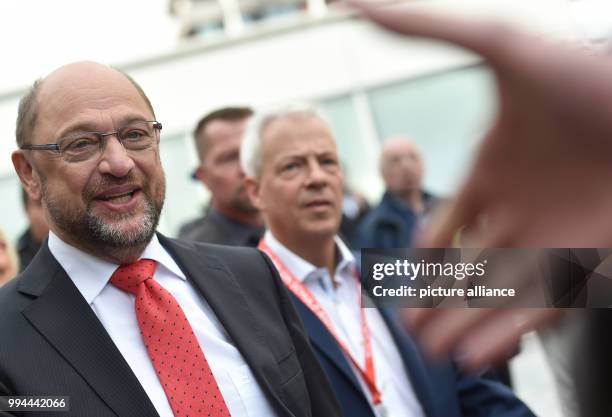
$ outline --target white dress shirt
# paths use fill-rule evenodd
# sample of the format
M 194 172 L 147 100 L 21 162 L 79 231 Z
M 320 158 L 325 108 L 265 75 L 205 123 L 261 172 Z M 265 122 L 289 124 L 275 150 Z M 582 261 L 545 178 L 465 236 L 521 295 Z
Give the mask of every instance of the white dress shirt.
M 159 284 L 173 295 L 183 310 L 202 348 L 232 417 L 266 417 L 275 415 L 244 359 L 207 303 L 187 281 L 184 274 L 155 235 L 141 256 L 158 262 L 154 277 Z M 135 313 L 135 296 L 121 290 L 108 282 L 118 266 L 90 255 L 67 244 L 50 231 L 48 245 L 51 252 L 69 276 L 92 309 L 131 368 L 161 417 L 173 417 L 172 411 L 149 357 L 141 336 Z
M 298 256 L 280 243 L 268 230 L 263 240 L 290 272 L 306 286 L 327 314 L 334 326 L 335 332 L 358 362 L 361 368 L 364 369 L 364 346 L 361 328 L 361 321 L 359 299 L 360 285 L 357 279 L 357 270 L 354 256 L 342 241 L 336 236 L 336 244 L 338 252 L 338 261 L 333 279 L 326 268 L 318 268 Z M 424 413 L 405 370 L 401 356 L 389 330 L 378 310 L 373 308 L 367 308 L 365 314 L 370 334 L 377 386 L 382 395 L 382 401 L 391 416 L 396 417 L 424 417 Z M 347 358 L 367 398 L 371 400 L 370 392 L 360 373 L 355 368 L 349 358 Z M 381 416 L 374 409 L 375 415 Z

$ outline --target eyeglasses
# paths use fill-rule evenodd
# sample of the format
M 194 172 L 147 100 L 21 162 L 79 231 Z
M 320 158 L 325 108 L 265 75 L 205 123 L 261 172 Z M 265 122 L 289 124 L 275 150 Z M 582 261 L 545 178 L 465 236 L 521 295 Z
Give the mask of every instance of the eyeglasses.
M 102 139 L 109 136 L 116 136 L 119 141 L 126 150 L 131 151 L 143 151 L 151 148 L 157 145 L 159 141 L 159 132 L 162 128 L 162 124 L 156 121 L 134 121 L 115 131 L 103 133 L 97 132 L 75 132 L 63 138 L 52 144 L 28 144 L 20 146 L 20 149 L 37 150 L 46 150 L 59 153 L 63 160 L 70 163 L 91 160 L 101 155 L 106 142 Z

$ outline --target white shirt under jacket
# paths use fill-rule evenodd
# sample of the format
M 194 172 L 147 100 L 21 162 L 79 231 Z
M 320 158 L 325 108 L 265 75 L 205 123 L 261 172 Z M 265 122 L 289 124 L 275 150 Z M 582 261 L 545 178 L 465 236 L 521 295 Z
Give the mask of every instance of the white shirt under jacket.
M 183 310 L 202 348 L 232 417 L 267 417 L 275 414 L 256 381 L 250 369 L 210 307 L 189 283 L 180 268 L 154 235 L 141 257 L 155 260 L 158 264 L 153 278 L 173 295 Z M 67 244 L 50 231 L 48 245 L 51 252 L 66 272 L 93 310 L 134 373 L 161 417 L 173 417 L 172 411 L 150 360 L 141 336 L 135 313 L 135 297 L 131 294 L 120 290 L 108 282 L 118 266 L 90 255 Z
M 340 238 L 336 237 L 336 244 L 339 255 L 334 277 L 330 277 L 327 268 L 317 268 L 282 245 L 268 230 L 264 236 L 264 241 L 290 272 L 306 286 L 321 305 L 335 327 L 335 331 L 357 360 L 362 368 L 364 364 L 364 347 L 361 326 L 359 298 L 360 287 L 356 278 L 357 268 L 354 256 Z M 373 308 L 366 308 L 365 314 L 370 333 L 377 385 L 382 394 L 382 402 L 393 417 L 424 417 L 424 412 L 416 396 L 397 347 L 389 330 L 378 310 Z M 347 358 L 362 386 L 367 398 L 371 399 L 370 393 L 360 374 L 353 366 L 351 361 Z M 337 284 L 335 289 L 333 283 Z

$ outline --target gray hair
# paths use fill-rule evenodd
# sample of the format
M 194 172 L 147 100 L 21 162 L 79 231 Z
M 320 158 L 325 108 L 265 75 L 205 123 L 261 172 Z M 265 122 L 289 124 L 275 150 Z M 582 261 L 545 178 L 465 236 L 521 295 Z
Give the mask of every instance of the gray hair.
M 261 111 L 257 111 L 253 117 L 249 120 L 241 145 L 240 152 L 240 159 L 242 170 L 248 177 L 257 178 L 261 172 L 262 164 L 262 132 L 274 121 L 282 118 L 309 117 L 317 118 L 329 125 L 325 117 L 312 105 L 305 103 L 292 103 L 274 107 Z
M 42 79 L 37 79 L 21 98 L 18 107 L 18 114 L 16 124 L 16 140 L 18 147 L 22 146 L 29 143 L 39 112 L 37 99 L 40 89 L 42 83 Z

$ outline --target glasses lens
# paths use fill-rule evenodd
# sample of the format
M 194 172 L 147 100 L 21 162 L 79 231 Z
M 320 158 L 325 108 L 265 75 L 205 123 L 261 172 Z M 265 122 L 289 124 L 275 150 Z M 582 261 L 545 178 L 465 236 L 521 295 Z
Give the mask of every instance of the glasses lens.
M 102 148 L 100 141 L 105 137 L 110 136 L 116 132 L 103 133 L 87 132 L 83 132 L 73 134 L 57 142 L 63 159 L 69 162 L 79 162 L 91 159 L 98 155 Z M 157 122 L 138 121 L 129 124 L 119 130 L 116 134 L 125 149 L 132 151 L 140 151 L 148 149 L 155 145 L 157 139 L 156 128 Z
M 61 154 L 64 159 L 70 162 L 84 161 L 94 156 L 98 151 L 100 147 L 99 146 L 100 137 L 93 133 L 77 133 L 58 142 Z
M 126 149 L 135 151 L 148 149 L 155 143 L 156 135 L 155 129 L 153 126 L 154 122 L 134 122 L 121 129 L 118 134 L 123 144 Z

